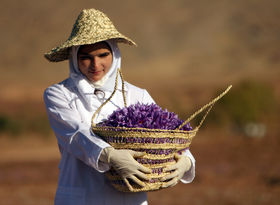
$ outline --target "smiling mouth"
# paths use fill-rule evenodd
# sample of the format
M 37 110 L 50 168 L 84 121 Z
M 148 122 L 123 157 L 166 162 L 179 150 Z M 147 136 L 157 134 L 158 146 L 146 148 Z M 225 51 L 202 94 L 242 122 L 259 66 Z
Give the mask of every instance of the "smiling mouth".
M 98 74 L 104 71 L 102 70 L 98 71 L 90 71 L 88 72 L 94 74 Z

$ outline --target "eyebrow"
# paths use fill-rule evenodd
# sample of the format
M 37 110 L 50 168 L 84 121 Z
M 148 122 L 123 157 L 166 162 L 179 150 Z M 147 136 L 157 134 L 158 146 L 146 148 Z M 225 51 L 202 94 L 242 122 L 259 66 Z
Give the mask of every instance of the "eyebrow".
M 78 55 L 90 55 L 91 56 L 89 53 L 85 52 L 79 52 Z M 105 54 L 109 53 L 110 55 L 110 51 L 105 51 L 100 54 Z
M 91 54 L 87 53 L 79 52 L 78 55 L 89 55 Z

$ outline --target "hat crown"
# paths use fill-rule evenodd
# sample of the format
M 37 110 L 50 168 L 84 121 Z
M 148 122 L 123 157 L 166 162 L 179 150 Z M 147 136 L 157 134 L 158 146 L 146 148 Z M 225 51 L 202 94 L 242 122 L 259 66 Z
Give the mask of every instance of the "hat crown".
M 88 34 L 92 34 L 93 36 L 108 35 L 112 35 L 112 31 L 114 33 L 118 33 L 118 32 L 110 19 L 102 12 L 95 9 L 84 9 L 79 15 L 73 27 L 72 31 L 70 35 L 69 40 L 78 36 L 79 36 L 80 39 L 84 35 L 88 36 Z
M 115 39 L 117 42 L 121 42 L 126 43 L 130 45 L 137 45 L 133 41 L 119 32 L 115 27 L 110 19 L 102 12 L 98 10 L 94 9 L 85 9 L 80 12 L 73 26 L 72 31 L 68 39 L 63 43 L 59 46 L 54 48 L 49 52 L 44 55 L 49 61 L 56 62 L 65 60 L 69 58 L 69 48 L 73 46 L 92 44 L 99 42 L 104 41 L 111 39 Z

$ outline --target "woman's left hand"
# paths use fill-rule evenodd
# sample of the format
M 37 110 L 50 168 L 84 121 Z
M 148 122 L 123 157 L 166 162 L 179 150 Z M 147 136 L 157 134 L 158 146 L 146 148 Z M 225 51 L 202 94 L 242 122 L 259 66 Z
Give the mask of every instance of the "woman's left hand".
M 191 168 L 192 164 L 192 163 L 189 157 L 184 155 L 180 155 L 176 153 L 175 156 L 176 164 L 168 166 L 169 167 L 164 168 L 163 172 L 171 172 L 171 173 L 161 178 L 162 183 L 163 182 L 167 182 L 162 185 L 162 188 L 165 188 L 175 186 L 187 171 Z

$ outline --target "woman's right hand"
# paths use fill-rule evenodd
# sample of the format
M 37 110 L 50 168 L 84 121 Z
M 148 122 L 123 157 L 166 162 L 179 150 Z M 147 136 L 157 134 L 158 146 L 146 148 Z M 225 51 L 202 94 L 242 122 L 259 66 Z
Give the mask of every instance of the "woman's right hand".
M 130 190 L 132 190 L 132 187 L 129 182 L 128 179 L 130 179 L 137 184 L 143 187 L 144 185 L 143 180 L 149 181 L 147 180 L 149 180 L 147 176 L 145 174 L 151 173 L 151 169 L 148 168 L 142 165 L 135 160 L 135 158 L 143 157 L 141 156 L 145 155 L 145 153 L 133 151 L 134 150 L 126 150 L 122 149 L 118 150 L 111 147 L 106 147 L 101 153 L 100 160 L 108 164 L 115 169 L 115 170 L 122 178 Z

